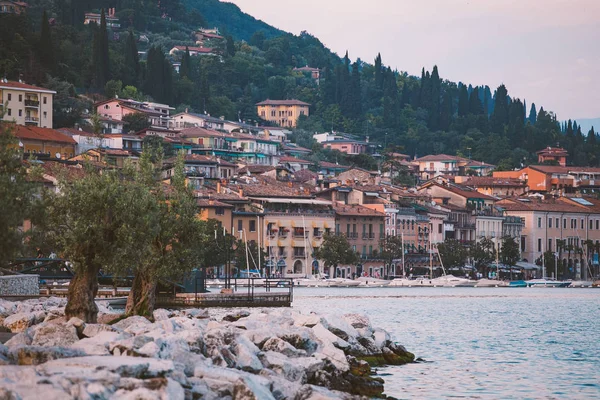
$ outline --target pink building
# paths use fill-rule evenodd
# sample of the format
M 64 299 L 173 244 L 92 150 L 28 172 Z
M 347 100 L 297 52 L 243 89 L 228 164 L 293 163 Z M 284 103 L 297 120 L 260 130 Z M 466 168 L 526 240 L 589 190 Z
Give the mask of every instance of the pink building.
M 362 154 L 367 152 L 368 143 L 360 141 L 349 139 L 335 139 L 333 140 L 325 141 L 321 143 L 325 149 L 335 150 L 352 155 Z

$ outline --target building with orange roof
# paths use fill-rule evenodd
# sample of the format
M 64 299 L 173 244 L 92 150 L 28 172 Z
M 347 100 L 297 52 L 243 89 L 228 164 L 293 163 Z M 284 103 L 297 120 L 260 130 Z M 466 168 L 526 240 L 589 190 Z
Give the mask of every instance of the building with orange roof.
M 0 14 L 14 14 L 19 15 L 25 13 L 28 6 L 28 4 L 24 2 L 8 0 L 0 0 Z
M 9 124 L 14 134 L 19 140 L 19 145 L 25 154 L 29 154 L 60 159 L 66 159 L 72 157 L 76 154 L 76 148 L 77 142 L 70 136 L 53 129 L 45 128 L 34 126 L 26 126 L 14 124 Z M 3 126 L 8 123 L 2 123 Z
M 579 192 L 586 193 L 592 193 L 600 190 L 600 168 L 593 167 L 558 166 L 544 165 L 532 165 L 516 171 L 498 171 L 493 173 L 494 178 L 510 178 L 525 181 L 529 192 L 547 193 L 551 193 L 559 195 Z
M 563 167 L 567 166 L 566 165 L 566 161 L 568 156 L 568 151 L 562 148 L 558 147 L 553 147 L 549 146 L 537 152 L 538 158 L 538 163 L 543 164 L 549 162 L 549 161 L 554 162 Z
M 9 81 L 5 79 L 0 79 L 0 120 L 14 122 L 19 125 L 36 126 L 46 128 L 53 128 L 53 97 L 56 93 L 55 91 L 27 84 L 20 81 Z
M 297 124 L 297 121 L 300 116 L 309 116 L 309 110 L 310 104 L 297 100 L 272 100 L 268 99 L 256 104 L 257 110 L 257 114 L 264 120 L 276 123 L 277 124 L 282 127 L 295 128 Z

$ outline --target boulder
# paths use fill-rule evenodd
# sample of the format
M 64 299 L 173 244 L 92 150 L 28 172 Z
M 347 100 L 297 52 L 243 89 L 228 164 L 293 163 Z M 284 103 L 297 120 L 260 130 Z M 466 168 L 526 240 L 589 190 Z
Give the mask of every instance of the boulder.
M 9 329 L 14 333 L 22 332 L 34 324 L 35 320 L 35 315 L 29 311 L 28 313 L 18 313 L 8 316 L 4 321 L 4 326 Z
M 154 340 L 152 337 L 147 336 L 143 335 L 130 337 L 126 337 L 123 335 L 118 340 L 114 341 L 109 344 L 109 351 L 114 355 L 135 355 L 138 349 L 144 346 L 145 344 Z
M 239 319 L 244 318 L 249 316 L 251 314 L 247 311 L 245 310 L 241 310 L 234 313 L 228 314 L 227 315 L 223 317 L 223 321 L 232 322 L 238 321 Z
M 280 353 L 288 357 L 302 357 L 307 355 L 307 351 L 297 349 L 293 346 L 287 342 L 277 337 L 272 337 L 265 342 L 262 347 L 262 351 L 272 351 Z
M 345 341 L 350 342 L 354 341 L 360 335 L 358 331 L 345 319 L 334 315 L 328 315 L 322 323 L 332 333 Z
M 171 317 L 173 316 L 173 312 L 165 309 L 158 309 L 153 311 L 153 318 L 155 322 L 158 321 L 167 320 Z
M 67 347 L 73 344 L 79 340 L 75 326 L 68 324 L 72 321 L 66 324 L 62 323 L 45 323 L 36 328 L 33 338 L 32 345 L 35 346 L 45 346 L 49 347 L 58 346 Z M 80 320 L 81 323 L 84 323 Z
M 236 343 L 232 346 L 232 350 L 236 357 L 236 367 L 242 370 L 257 373 L 263 368 L 263 366 L 257 355 L 261 350 L 247 338 L 243 336 L 237 336 Z
M 174 365 L 172 361 L 146 358 L 122 356 L 118 357 L 110 356 L 86 356 L 72 358 L 56 359 L 48 362 L 48 366 L 53 367 L 74 367 L 84 369 L 92 368 L 93 369 L 103 369 L 117 374 L 122 377 L 130 377 L 140 379 L 163 377 L 174 370 Z
M 33 333 L 31 329 L 17 334 L 10 339 L 5 343 L 6 346 L 12 348 L 18 346 L 28 346 L 32 344 L 33 338 Z
M 199 309 L 195 308 L 193 309 L 186 309 L 181 311 L 181 314 L 189 318 L 196 319 L 205 319 L 210 318 L 210 315 L 207 309 Z
M 88 355 L 110 355 L 109 348 L 111 342 L 117 341 L 124 336 L 117 332 L 103 331 L 92 337 L 82 339 L 70 346 L 71 348 L 79 350 L 83 352 Z
M 367 337 L 371 337 L 373 333 L 373 329 L 371 325 L 370 319 L 366 316 L 361 314 L 345 314 L 342 318 L 354 328 L 358 332 L 360 336 Z
M 288 381 L 304 384 L 307 380 L 307 373 L 303 367 L 303 365 L 299 363 L 300 359 L 291 359 L 280 353 L 268 351 L 260 354 L 260 358 L 265 368 L 269 369 L 280 375 Z M 312 359 L 318 362 L 320 360 Z
M 122 314 L 116 313 L 117 312 L 102 313 L 98 312 L 97 323 L 100 324 L 108 324 L 122 317 Z
M 38 365 L 49 361 L 86 355 L 80 350 L 62 347 L 50 347 L 28 346 L 19 346 L 12 349 L 9 355 L 12 361 L 19 365 Z
M 318 341 L 322 343 L 330 343 L 338 348 L 342 349 L 346 349 L 350 347 L 350 344 L 346 341 L 333 333 L 329 330 L 328 330 L 323 324 L 319 323 L 313 327 L 312 330 L 314 334 Z
M 105 332 L 109 332 L 122 333 L 122 330 L 110 325 L 100 324 L 86 324 L 82 331 L 82 335 L 85 337 L 90 338 L 94 337 L 101 333 Z
M 134 335 L 140 335 L 150 331 L 154 328 L 154 324 L 144 317 L 140 316 L 132 316 L 119 321 L 112 326 Z
M 318 324 L 322 322 L 322 317 L 319 316 L 315 314 L 312 313 L 308 315 L 298 314 L 298 315 L 294 317 L 294 325 L 299 326 L 313 327 Z

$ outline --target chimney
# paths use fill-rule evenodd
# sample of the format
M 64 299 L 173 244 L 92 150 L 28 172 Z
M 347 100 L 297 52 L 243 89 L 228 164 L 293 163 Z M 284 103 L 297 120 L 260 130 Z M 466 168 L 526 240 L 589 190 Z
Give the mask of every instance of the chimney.
M 239 193 L 238 191 L 239 197 L 243 197 L 244 195 L 243 193 L 243 189 L 241 188 L 239 188 Z
M 219 179 L 216 184 L 216 189 L 217 193 L 221 193 L 221 183 Z
M 291 182 L 292 181 L 288 182 L 288 187 L 292 188 L 293 187 L 293 183 Z
M 214 199 L 209 199 L 208 204 L 209 202 L 209 205 L 213 206 L 214 204 Z
M 186 106 L 185 111 L 186 115 L 189 111 L 189 110 Z

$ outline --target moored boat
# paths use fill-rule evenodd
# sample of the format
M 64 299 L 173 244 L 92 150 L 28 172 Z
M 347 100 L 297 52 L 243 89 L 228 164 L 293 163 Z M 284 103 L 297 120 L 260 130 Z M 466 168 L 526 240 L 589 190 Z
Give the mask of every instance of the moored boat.
M 477 281 L 475 287 L 501 287 L 508 286 L 506 282 L 500 280 L 483 278 Z
M 517 280 L 515 281 L 510 281 L 508 285 L 508 287 L 526 287 L 528 286 L 526 282 L 527 281 L 521 280 Z
M 548 278 L 540 278 L 536 279 L 533 279 L 526 281 L 527 286 L 530 287 L 565 287 L 569 286 L 571 282 L 567 281 L 558 281 L 554 279 Z
M 577 281 L 571 281 L 568 287 L 573 288 L 587 288 L 592 287 L 594 282 L 590 281 L 579 280 Z
M 389 285 L 391 281 L 387 280 L 369 277 L 360 277 L 355 280 L 359 282 L 359 287 L 380 287 L 387 286 Z

